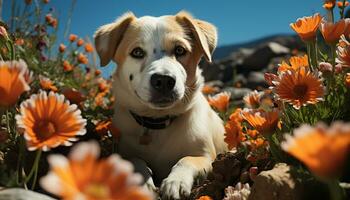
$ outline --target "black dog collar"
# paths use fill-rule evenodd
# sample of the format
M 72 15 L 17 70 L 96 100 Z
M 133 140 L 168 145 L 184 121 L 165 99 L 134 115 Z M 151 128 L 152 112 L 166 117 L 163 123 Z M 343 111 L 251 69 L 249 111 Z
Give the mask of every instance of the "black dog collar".
M 172 116 L 168 115 L 160 118 L 156 118 L 140 116 L 135 113 L 131 111 L 129 111 L 130 113 L 137 123 L 147 129 L 156 130 L 164 129 L 168 127 L 176 118 L 176 116 Z

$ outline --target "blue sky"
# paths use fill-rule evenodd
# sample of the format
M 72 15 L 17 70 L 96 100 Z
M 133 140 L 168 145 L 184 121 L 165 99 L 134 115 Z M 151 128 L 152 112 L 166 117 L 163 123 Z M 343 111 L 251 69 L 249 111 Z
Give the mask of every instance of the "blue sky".
M 92 37 L 93 33 L 99 26 L 110 22 L 122 14 L 127 11 L 132 11 L 138 16 L 150 15 L 155 16 L 170 14 L 174 14 L 183 9 L 189 11 L 196 17 L 210 22 L 214 24 L 218 27 L 219 35 L 219 45 L 223 45 L 243 42 L 278 33 L 293 33 L 288 24 L 295 21 L 299 17 L 310 15 L 316 12 L 322 12 L 322 0 L 249 0 L 245 1 L 239 0 L 140 0 L 77 0 L 73 13 L 70 32 L 78 35 L 82 37 Z M 61 26 L 61 36 L 67 20 L 68 13 L 72 0 L 51 0 L 49 6 L 54 7 L 59 14 Z M 3 17 L 6 21 L 9 15 L 11 0 L 4 0 L 3 11 Z M 25 1 L 23 0 L 16 0 L 19 2 Z

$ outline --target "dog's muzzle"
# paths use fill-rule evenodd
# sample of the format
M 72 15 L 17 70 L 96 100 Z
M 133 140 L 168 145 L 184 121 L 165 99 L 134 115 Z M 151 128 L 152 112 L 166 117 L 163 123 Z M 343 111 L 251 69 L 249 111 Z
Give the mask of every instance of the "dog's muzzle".
M 157 74 L 153 74 L 151 77 L 150 82 L 152 89 L 152 97 L 151 102 L 156 105 L 161 106 L 167 106 L 177 100 L 178 96 L 176 92 L 174 90 L 176 83 L 176 79 L 168 75 Z

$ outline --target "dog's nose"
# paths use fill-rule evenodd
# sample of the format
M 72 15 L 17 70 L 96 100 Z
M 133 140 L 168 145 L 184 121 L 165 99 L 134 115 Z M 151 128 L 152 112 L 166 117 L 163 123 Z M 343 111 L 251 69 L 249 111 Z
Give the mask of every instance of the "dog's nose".
M 169 92 L 173 90 L 175 86 L 176 80 L 172 77 L 167 75 L 153 74 L 151 77 L 151 86 L 157 91 L 163 93 Z

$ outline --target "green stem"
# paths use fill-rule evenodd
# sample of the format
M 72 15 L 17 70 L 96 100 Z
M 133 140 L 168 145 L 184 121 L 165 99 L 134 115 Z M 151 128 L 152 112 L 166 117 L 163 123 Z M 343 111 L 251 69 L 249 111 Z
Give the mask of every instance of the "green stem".
M 309 42 L 305 45 L 307 45 L 307 49 L 308 59 L 308 63 L 311 69 L 312 70 L 313 70 L 312 65 L 312 63 L 311 56 L 312 58 L 311 53 L 311 42 Z
M 34 186 L 35 188 L 35 184 L 37 177 L 38 168 L 41 155 L 42 151 L 41 150 L 37 150 L 35 159 L 31 170 L 29 174 L 25 179 L 24 184 L 27 184 L 28 182 L 32 177 L 34 174 L 34 178 L 32 183 L 32 187 Z
M 6 117 L 7 131 L 10 135 L 11 132 L 10 123 L 10 119 L 9 112 L 7 109 L 6 113 Z
M 345 19 L 344 18 L 345 4 L 346 0 L 343 0 L 343 7 L 341 8 L 340 13 L 341 19 Z
M 344 198 L 344 190 L 340 187 L 339 182 L 340 181 L 335 180 L 333 181 L 329 181 L 327 184 L 329 189 L 331 200 L 343 200 Z
M 332 44 L 330 45 L 331 51 L 331 58 L 332 70 L 331 85 L 332 86 L 336 87 L 335 86 L 335 73 L 336 57 L 336 44 Z
M 273 134 L 269 134 L 271 135 L 266 136 L 267 141 L 268 139 L 271 154 L 275 159 L 277 161 L 281 161 L 283 160 L 279 152 L 279 151 L 276 146 L 274 141 L 273 140 Z
M 309 45 L 310 45 L 310 55 L 308 55 L 312 58 L 310 58 L 312 66 L 311 69 L 312 71 L 316 69 L 317 69 L 318 65 L 317 50 L 317 42 L 315 41 L 311 41 Z

